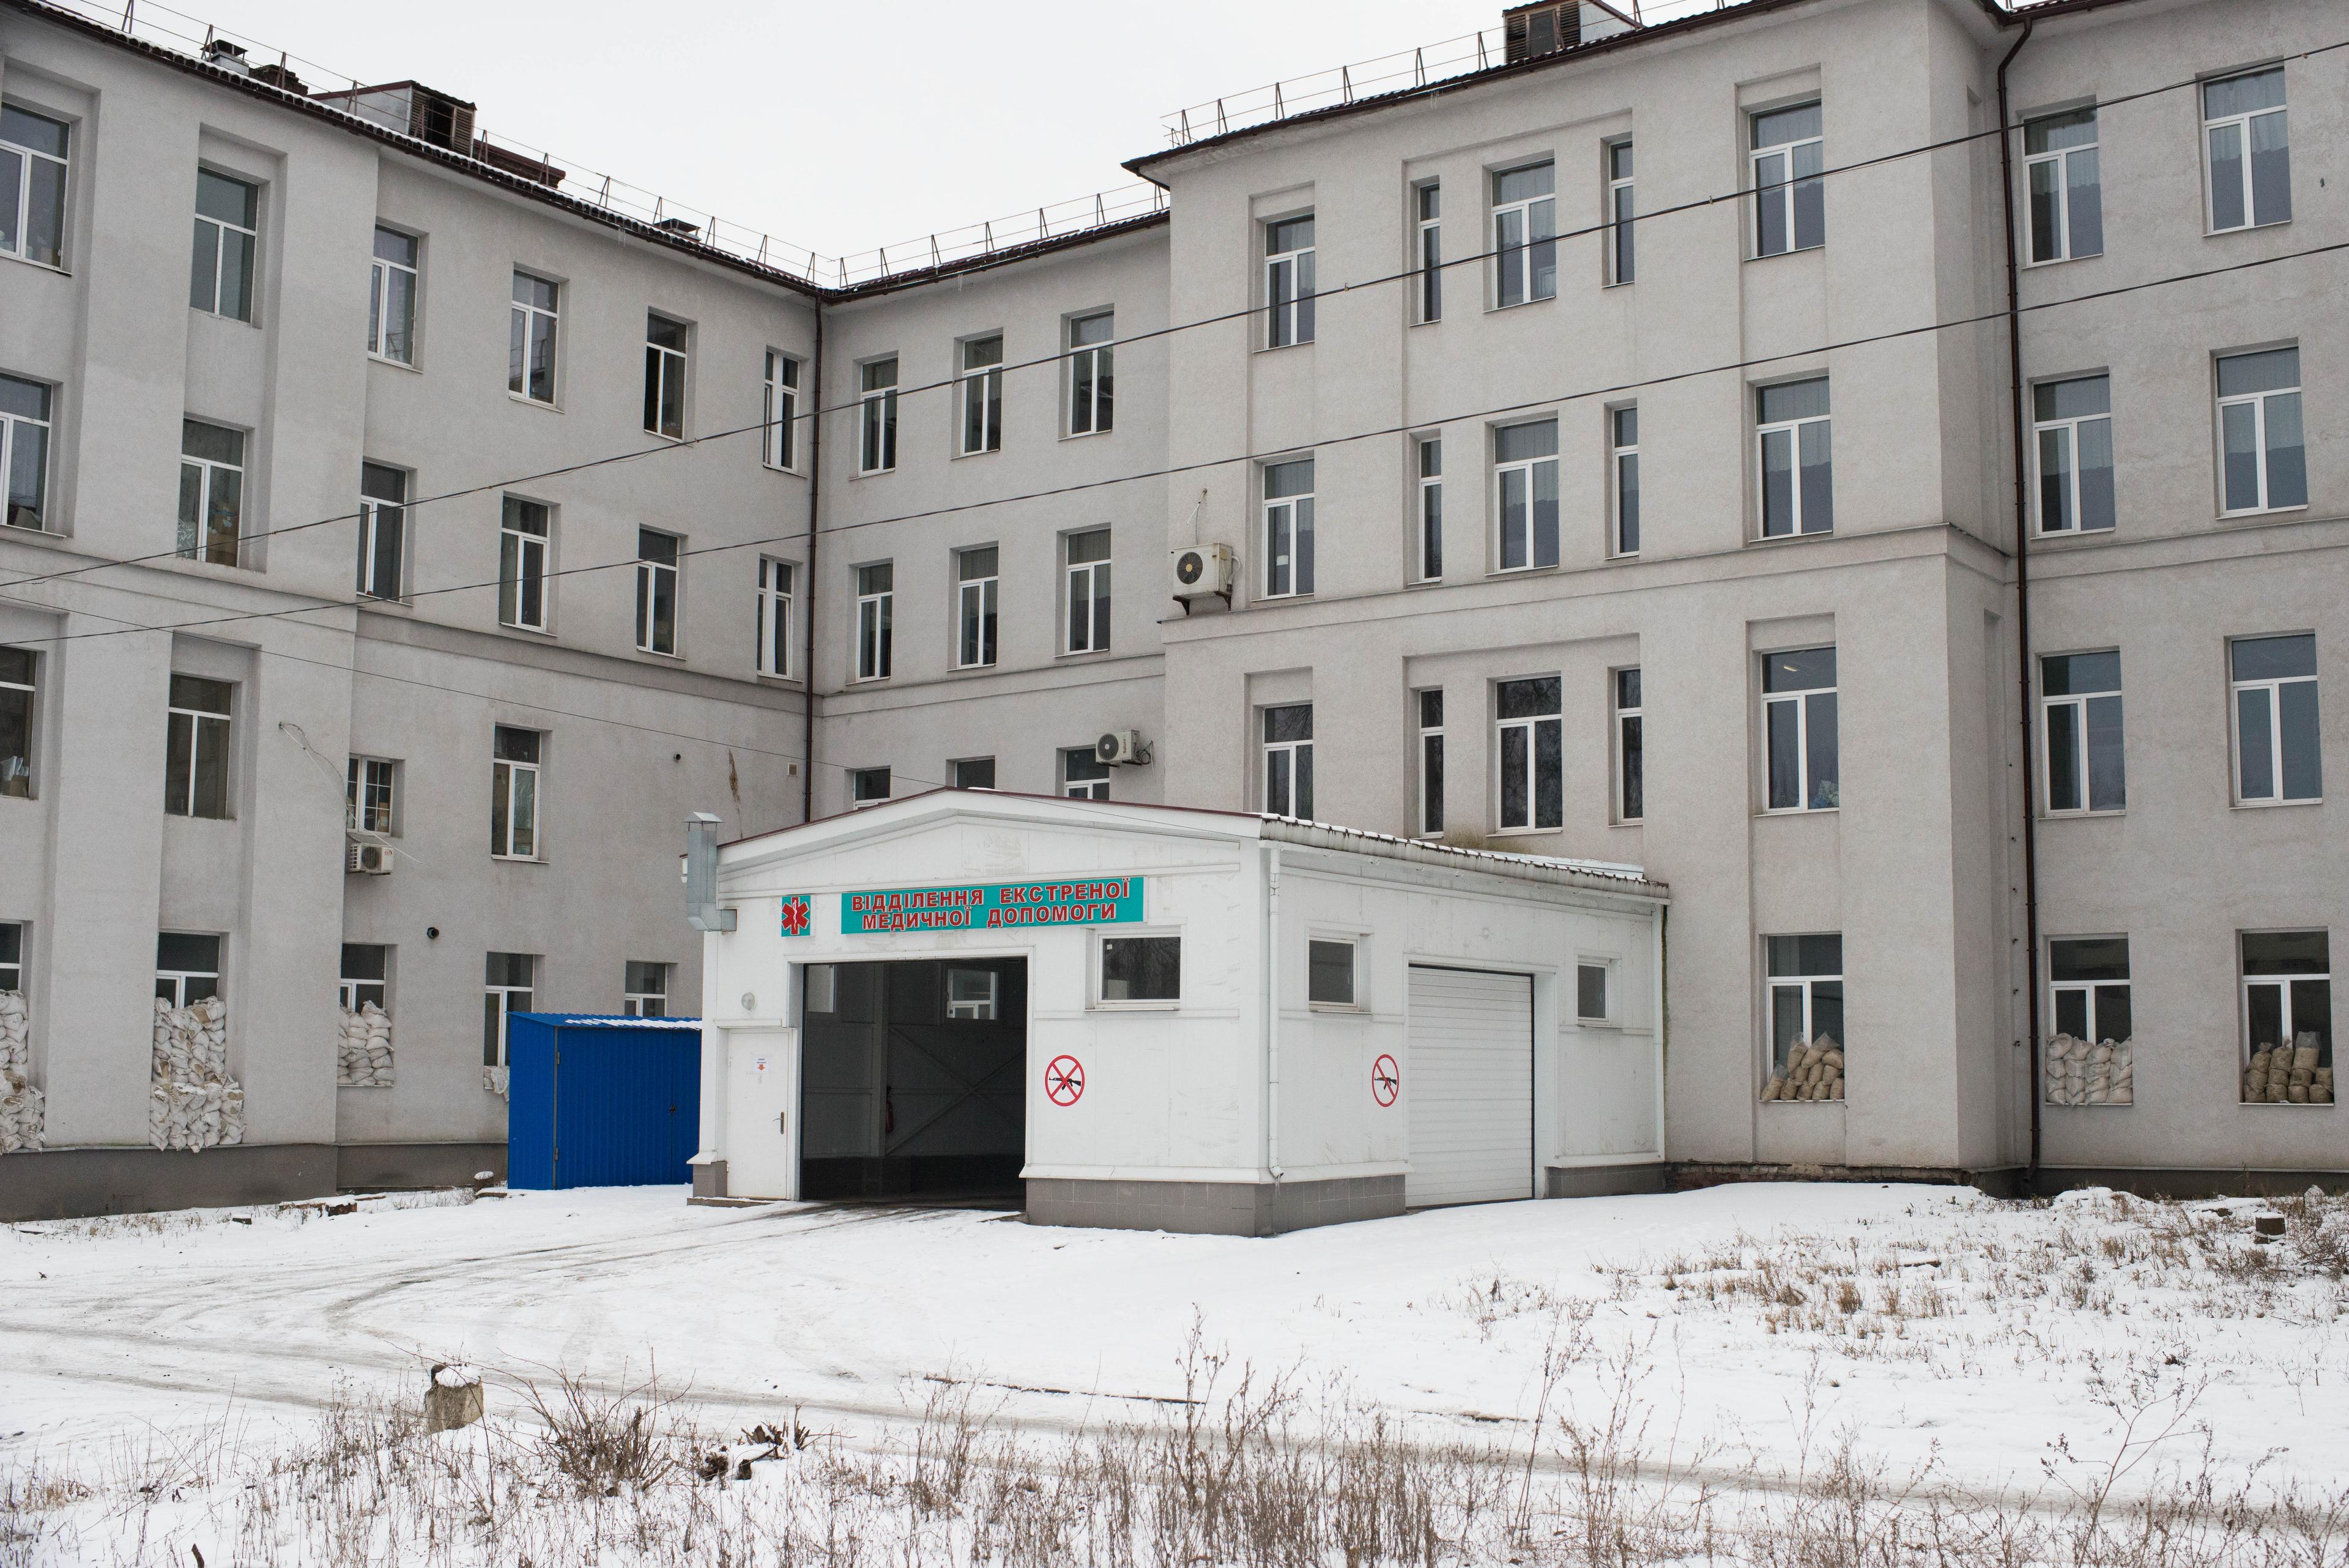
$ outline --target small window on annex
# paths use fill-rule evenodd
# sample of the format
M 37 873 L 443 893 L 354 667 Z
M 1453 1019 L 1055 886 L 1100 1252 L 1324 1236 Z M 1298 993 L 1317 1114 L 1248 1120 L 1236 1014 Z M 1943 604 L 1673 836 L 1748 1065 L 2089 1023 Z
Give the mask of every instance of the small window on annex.
M 1104 936 L 1100 942 L 1100 1001 L 1102 1004 L 1176 1002 L 1180 998 L 1181 941 L 1178 936 Z

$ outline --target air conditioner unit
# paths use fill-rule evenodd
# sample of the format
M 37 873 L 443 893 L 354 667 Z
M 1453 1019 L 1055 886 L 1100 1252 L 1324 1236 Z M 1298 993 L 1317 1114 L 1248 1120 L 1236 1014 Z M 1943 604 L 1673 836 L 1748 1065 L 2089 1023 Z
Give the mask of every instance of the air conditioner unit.
M 347 873 L 388 876 L 394 868 L 393 852 L 388 846 L 353 836 L 347 844 Z
M 1195 545 L 1172 551 L 1172 598 L 1186 604 L 1196 598 L 1219 596 L 1228 604 L 1232 595 L 1235 575 L 1235 559 L 1230 546 L 1219 544 Z
M 1094 750 L 1097 762 L 1106 764 L 1133 765 L 1146 764 L 1151 759 L 1151 753 L 1140 731 L 1129 729 L 1104 732 L 1098 738 Z

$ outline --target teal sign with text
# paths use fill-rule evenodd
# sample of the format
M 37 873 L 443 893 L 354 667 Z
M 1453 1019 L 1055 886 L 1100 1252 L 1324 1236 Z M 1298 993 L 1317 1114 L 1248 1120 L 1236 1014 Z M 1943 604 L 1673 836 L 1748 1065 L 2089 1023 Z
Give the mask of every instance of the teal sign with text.
M 1033 926 L 1134 923 L 1143 919 L 1143 878 L 1129 877 L 966 885 L 908 889 L 879 889 L 842 893 L 841 929 L 843 935 L 990 929 Z

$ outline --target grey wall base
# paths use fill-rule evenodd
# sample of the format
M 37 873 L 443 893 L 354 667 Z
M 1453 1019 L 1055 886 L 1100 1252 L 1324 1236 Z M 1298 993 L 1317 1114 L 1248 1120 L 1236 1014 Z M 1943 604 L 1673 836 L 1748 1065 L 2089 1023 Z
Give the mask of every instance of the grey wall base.
M 1904 1183 L 1974 1187 L 1993 1197 L 2011 1198 L 2023 1194 L 2023 1172 L 2020 1167 L 1969 1170 L 1956 1168 L 1867 1167 L 1805 1164 L 1765 1164 L 1733 1162 L 1678 1162 L 1668 1167 L 1668 1189 L 1681 1191 L 1739 1183 L 1782 1181 L 1868 1183 L 1883 1184 Z
M 343 1190 L 398 1190 L 477 1185 L 476 1178 L 487 1171 L 492 1181 L 503 1182 L 507 1173 L 507 1147 L 502 1143 L 400 1143 L 393 1144 L 344 1144 L 336 1148 L 336 1186 Z
M 727 1162 L 721 1158 L 705 1162 L 696 1162 L 691 1165 L 692 1186 L 691 1199 L 724 1199 L 728 1197 Z
M 2349 1191 L 2349 1170 L 2316 1171 L 2302 1170 L 2099 1168 L 2057 1168 L 2042 1166 L 2035 1186 L 2038 1196 L 2091 1187 L 2105 1187 L 2147 1198 L 2275 1197 L 2300 1195 L 2313 1186 L 2336 1196 Z
M 1545 1172 L 1544 1196 L 1553 1199 L 1663 1193 L 1667 1189 L 1667 1167 L 1660 1161 L 1635 1165 L 1602 1167 L 1547 1168 Z
M 1031 1179 L 1026 1181 L 1025 1217 L 1030 1223 L 1247 1236 L 1268 1236 L 1331 1223 L 1398 1215 L 1403 1211 L 1403 1178 L 1392 1176 L 1268 1183 Z
M 194 1154 L 133 1147 L 73 1148 L 0 1155 L 0 1220 L 10 1221 L 277 1202 L 330 1194 L 337 1189 L 337 1150 L 332 1145 L 280 1145 L 216 1147 Z

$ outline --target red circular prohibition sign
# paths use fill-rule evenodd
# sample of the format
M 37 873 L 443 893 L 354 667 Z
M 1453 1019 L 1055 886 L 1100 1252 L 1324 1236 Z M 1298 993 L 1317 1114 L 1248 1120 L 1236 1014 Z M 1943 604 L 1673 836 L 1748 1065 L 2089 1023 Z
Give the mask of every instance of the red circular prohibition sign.
M 1399 1065 L 1392 1054 L 1381 1054 L 1372 1064 L 1371 1084 L 1374 1099 L 1381 1107 L 1390 1107 L 1395 1103 L 1399 1091 Z
M 1074 1057 L 1064 1054 L 1054 1058 L 1045 1066 L 1044 1084 L 1048 1097 L 1054 1105 L 1063 1106 L 1073 1105 L 1081 1097 L 1085 1085 L 1083 1065 Z

